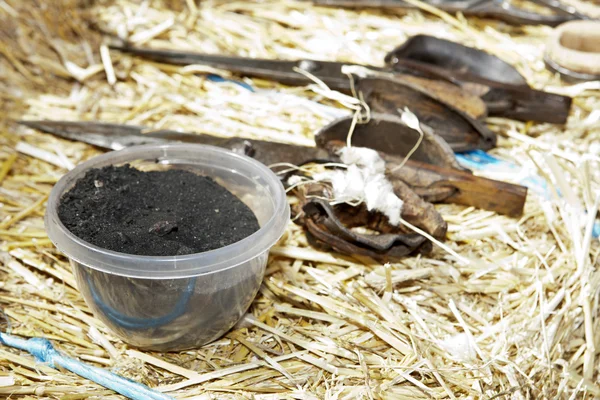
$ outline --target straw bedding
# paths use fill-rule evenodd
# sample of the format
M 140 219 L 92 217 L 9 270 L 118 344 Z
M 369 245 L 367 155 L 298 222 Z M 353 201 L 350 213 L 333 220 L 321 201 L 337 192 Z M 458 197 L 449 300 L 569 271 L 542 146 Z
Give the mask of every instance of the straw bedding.
M 511 27 L 494 22 L 450 16 L 437 10 L 401 12 L 348 11 L 314 7 L 306 2 L 280 1 L 90 1 L 67 0 L 59 2 L 0 0 L 0 103 L 5 112 L 0 139 L 0 305 L 3 310 L 2 329 L 18 336 L 48 338 L 64 353 L 163 390 L 177 398 L 214 399 L 429 399 L 579 399 L 600 397 L 598 289 L 598 240 L 591 235 L 599 200 L 600 83 L 567 86 L 543 68 L 543 44 L 550 27 Z M 455 205 L 436 206 L 450 224 L 447 244 L 460 258 L 438 247 L 428 257 L 412 257 L 391 265 L 316 251 L 307 245 L 302 229 L 292 224 L 272 253 L 263 285 L 247 316 L 226 337 L 195 351 L 165 354 L 142 352 L 127 347 L 91 315 L 77 289 L 68 264 L 47 239 L 43 224 L 44 203 L 52 186 L 68 168 L 100 152 L 86 145 L 65 141 L 15 126 L 10 118 L 41 118 L 119 122 L 311 145 L 314 131 L 341 114 L 353 112 L 352 104 L 317 86 L 285 87 L 257 80 L 244 80 L 260 89 L 253 93 L 238 84 L 213 82 L 205 76 L 211 69 L 200 66 L 176 67 L 146 62 L 104 49 L 101 32 L 129 37 L 138 44 L 258 57 L 314 58 L 382 65 L 384 54 L 414 33 L 428 33 L 485 49 L 515 65 L 534 87 L 576 96 L 571 118 L 565 127 L 489 118 L 489 124 L 500 136 L 498 148 L 490 152 L 519 166 L 517 173 L 481 172 L 488 177 L 516 182 L 528 174 L 537 174 L 548 181 L 545 194 L 531 189 L 524 216 L 518 220 Z M 73 374 L 35 364 L 30 355 L 0 346 L 0 397 L 49 399 L 122 398 Z

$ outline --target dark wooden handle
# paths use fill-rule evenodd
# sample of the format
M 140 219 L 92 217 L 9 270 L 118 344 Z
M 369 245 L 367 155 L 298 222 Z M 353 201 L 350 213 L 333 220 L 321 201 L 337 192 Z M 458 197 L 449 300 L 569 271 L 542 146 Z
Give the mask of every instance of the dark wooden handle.
M 408 70 L 420 72 L 429 78 L 436 78 L 459 85 L 464 89 L 480 96 L 487 106 L 490 115 L 526 121 L 530 120 L 549 123 L 562 124 L 566 122 L 569 115 L 572 103 L 572 98 L 565 96 L 533 89 L 526 84 L 510 84 L 491 80 L 471 73 L 451 70 L 413 60 L 396 58 L 391 66 L 402 72 Z
M 419 192 L 425 192 L 430 191 L 436 195 L 440 193 L 440 189 L 449 188 L 447 195 L 438 200 L 442 202 L 458 204 L 475 207 L 514 217 L 518 217 L 522 215 L 528 191 L 526 187 L 476 176 L 471 173 L 410 160 L 401 169 L 394 171 L 394 167 L 398 165 L 398 157 L 387 157 L 389 173 L 392 179 L 399 179 L 405 182 Z

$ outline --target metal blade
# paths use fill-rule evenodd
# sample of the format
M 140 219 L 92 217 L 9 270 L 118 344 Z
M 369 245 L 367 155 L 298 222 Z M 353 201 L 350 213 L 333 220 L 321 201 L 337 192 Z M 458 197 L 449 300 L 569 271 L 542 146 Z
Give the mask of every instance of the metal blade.
M 160 130 L 154 131 L 145 127 L 93 122 L 47 121 L 19 121 L 20 124 L 67 139 L 78 141 L 111 150 L 119 150 L 130 146 L 148 144 L 162 144 L 178 142 L 202 144 L 225 148 L 240 154 L 247 155 L 268 166 L 281 163 L 300 165 L 313 160 L 330 160 L 330 156 L 326 150 L 314 147 L 308 147 L 236 137 L 226 138 L 203 134 L 187 133 L 170 130 Z
M 168 140 L 143 134 L 144 127 L 115 124 L 88 122 L 54 121 L 38 120 L 40 121 L 19 121 L 20 124 L 67 139 L 82 142 L 106 149 L 113 150 L 118 150 L 135 145 L 165 143 L 169 142 Z
M 179 65 L 200 64 L 246 76 L 271 80 L 290 85 L 306 85 L 314 82 L 304 75 L 293 70 L 297 68 L 303 70 L 317 77 L 324 82 L 331 88 L 337 90 L 349 89 L 350 85 L 348 77 L 341 70 L 345 63 L 310 60 L 276 60 L 207 54 L 184 51 L 149 49 L 126 46 L 111 45 L 110 48 L 135 55 L 158 62 Z

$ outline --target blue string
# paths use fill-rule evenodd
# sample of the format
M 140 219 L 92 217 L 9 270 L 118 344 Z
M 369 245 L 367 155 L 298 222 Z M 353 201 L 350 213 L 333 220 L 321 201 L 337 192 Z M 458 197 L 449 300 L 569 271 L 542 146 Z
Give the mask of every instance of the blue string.
M 133 400 L 174 400 L 174 398 L 151 389 L 145 385 L 130 380 L 101 368 L 90 366 L 79 361 L 65 356 L 58 352 L 47 339 L 39 338 L 23 339 L 2 333 L 0 333 L 0 343 L 4 345 L 26 351 L 33 355 L 38 361 L 46 364 L 53 368 L 59 366 L 80 376 L 95 382 L 102 386 L 114 391 Z
M 88 275 L 87 280 L 94 301 L 109 318 L 114 321 L 122 327 L 129 329 L 139 330 L 159 327 L 168 324 L 186 312 L 188 304 L 194 292 L 196 278 L 190 279 L 186 288 L 171 312 L 169 314 L 155 318 L 141 318 L 128 316 L 116 310 L 104 303 L 96 291 Z

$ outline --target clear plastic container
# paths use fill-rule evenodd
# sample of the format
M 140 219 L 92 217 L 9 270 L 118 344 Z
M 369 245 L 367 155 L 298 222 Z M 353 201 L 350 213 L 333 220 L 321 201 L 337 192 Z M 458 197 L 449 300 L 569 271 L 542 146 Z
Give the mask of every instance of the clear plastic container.
M 50 194 L 45 220 L 48 235 L 57 248 L 69 258 L 81 293 L 94 314 L 125 342 L 137 347 L 159 351 L 175 351 L 198 347 L 218 338 L 235 325 L 251 304 L 262 282 L 269 250 L 281 237 L 289 220 L 290 211 L 283 186 L 275 174 L 264 165 L 248 157 L 216 147 L 193 144 L 165 144 L 136 146 L 98 156 L 78 166 L 60 179 Z M 126 163 L 143 170 L 184 169 L 211 177 L 241 199 L 255 214 L 260 225 L 258 231 L 240 241 L 218 249 L 196 254 L 163 257 L 130 255 L 100 248 L 73 235 L 59 220 L 57 209 L 61 198 L 89 169 Z

